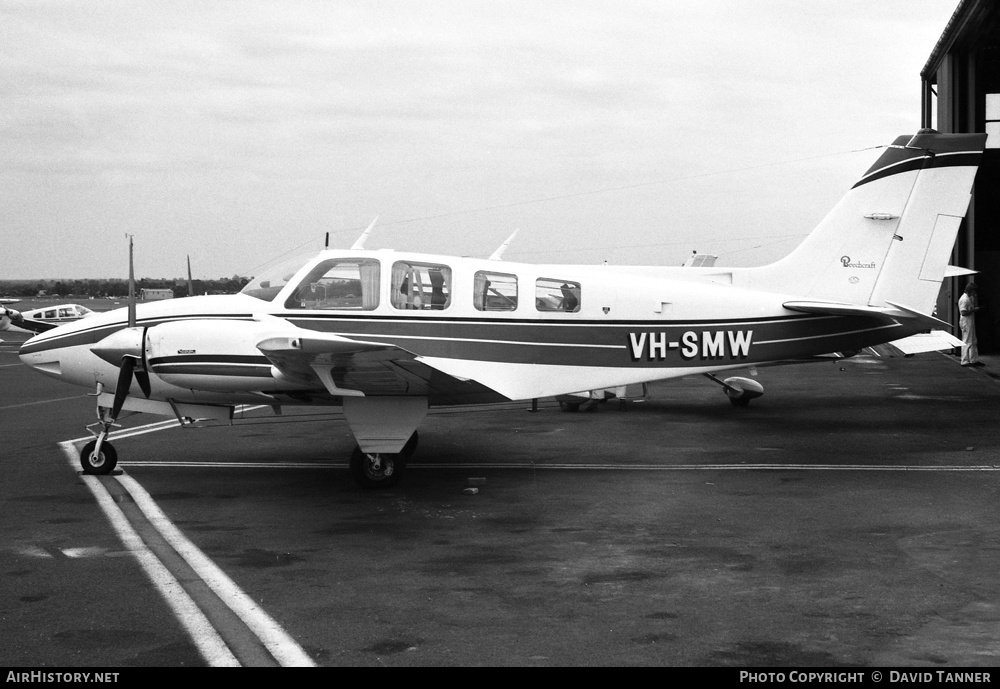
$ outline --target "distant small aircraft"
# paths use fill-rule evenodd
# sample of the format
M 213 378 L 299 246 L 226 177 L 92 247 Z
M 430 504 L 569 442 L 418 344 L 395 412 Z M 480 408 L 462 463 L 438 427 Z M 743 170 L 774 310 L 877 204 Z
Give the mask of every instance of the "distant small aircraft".
M 363 487 L 387 487 L 398 481 L 417 444 L 417 428 L 431 406 L 526 400 L 608 390 L 701 373 L 720 385 L 735 406 L 762 395 L 762 384 L 744 377 L 718 378 L 723 371 L 850 356 L 863 348 L 905 339 L 919 349 L 910 337 L 947 324 L 932 315 L 943 279 L 971 272 L 947 265 L 985 146 L 986 134 L 942 134 L 926 129 L 916 135 L 897 138 L 799 247 L 781 261 L 756 268 L 508 264 L 495 252 L 493 260 L 364 249 L 365 233 L 349 250 L 326 250 L 307 261 L 283 265 L 251 281 L 240 294 L 169 300 L 104 313 L 39 334 L 20 347 L 20 360 L 43 374 L 95 390 L 100 421 L 80 457 L 84 472 L 107 473 L 115 466 L 118 456 L 106 437 L 122 410 L 172 415 L 180 419 L 231 418 L 236 405 L 340 405 L 357 443 L 349 466 Z M 923 338 L 926 349 L 939 348 L 940 338 Z
M 92 310 L 78 304 L 59 304 L 22 312 L 0 305 L 0 331 L 9 329 L 11 325 L 37 333 L 55 328 L 63 324 L 79 320 L 95 314 Z M 11 300 L 6 303 L 15 303 L 20 300 Z

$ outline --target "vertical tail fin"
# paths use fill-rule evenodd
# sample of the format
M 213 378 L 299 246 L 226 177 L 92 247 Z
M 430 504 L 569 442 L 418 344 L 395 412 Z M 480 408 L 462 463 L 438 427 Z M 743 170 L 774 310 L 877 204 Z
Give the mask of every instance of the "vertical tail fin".
M 958 230 L 968 207 L 972 185 L 985 144 L 986 134 L 944 134 L 924 129 L 913 137 L 898 137 L 807 238 L 792 253 L 776 263 L 748 271 L 749 287 L 805 296 L 810 299 L 882 307 L 894 302 L 928 315 L 933 309 Z

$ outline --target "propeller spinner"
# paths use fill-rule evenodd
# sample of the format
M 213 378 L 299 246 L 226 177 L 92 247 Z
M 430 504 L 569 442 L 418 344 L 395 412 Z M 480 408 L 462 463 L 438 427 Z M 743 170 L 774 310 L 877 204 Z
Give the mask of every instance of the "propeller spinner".
M 112 333 L 91 347 L 91 351 L 102 360 L 120 368 L 112 410 L 112 417 L 116 418 L 127 395 L 134 377 L 144 395 L 148 398 L 151 392 L 149 376 L 146 368 L 145 345 L 146 327 L 129 327 Z

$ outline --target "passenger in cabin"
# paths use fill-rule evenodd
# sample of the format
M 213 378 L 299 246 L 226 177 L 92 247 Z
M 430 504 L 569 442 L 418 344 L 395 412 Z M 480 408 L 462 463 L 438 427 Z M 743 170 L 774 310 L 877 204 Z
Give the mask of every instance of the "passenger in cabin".
M 409 277 L 404 277 L 399 286 L 399 291 L 403 298 L 403 302 L 401 308 L 410 309 L 419 308 L 420 300 L 418 296 L 414 299 L 410 292 Z
M 428 273 L 432 288 L 432 292 L 430 304 L 430 308 L 439 310 L 444 308 L 448 299 L 444 293 L 445 278 L 442 271 L 433 269 Z
M 563 283 L 560 288 L 563 296 L 561 305 L 563 310 L 569 312 L 573 312 L 577 310 L 579 306 L 579 299 L 576 295 L 574 289 L 567 283 Z

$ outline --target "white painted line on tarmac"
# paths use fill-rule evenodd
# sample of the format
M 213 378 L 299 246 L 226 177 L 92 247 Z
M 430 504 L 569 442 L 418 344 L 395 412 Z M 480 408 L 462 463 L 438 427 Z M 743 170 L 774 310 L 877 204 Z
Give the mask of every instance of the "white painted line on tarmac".
M 113 476 L 125 489 L 149 522 L 209 587 L 247 626 L 254 633 L 281 666 L 314 667 L 315 663 L 295 641 L 264 611 L 206 556 L 180 532 L 137 481 L 126 475 Z M 99 502 L 127 548 L 135 553 L 149 576 L 197 644 L 205 624 L 228 654 L 232 654 L 201 611 L 168 570 L 135 532 L 104 486 L 95 476 L 80 474 Z M 76 449 L 73 441 L 66 441 L 60 444 L 72 467 L 76 468 Z M 225 665 L 216 661 L 219 653 L 214 648 L 201 651 L 207 663 Z M 192 605 L 196 615 L 192 622 L 181 614 L 189 615 Z M 179 591 L 181 598 L 178 602 L 170 597 Z M 238 662 L 233 655 L 232 661 L 238 666 Z
M 315 663 L 283 628 L 234 583 L 219 567 L 188 540 L 166 516 L 147 492 L 132 478 L 124 474 L 114 477 L 128 492 L 145 516 L 163 537 L 192 568 L 196 573 L 247 626 L 257 636 L 280 665 L 288 667 L 314 667 Z
M 117 440 L 147 434 L 181 426 L 181 422 L 176 419 L 167 419 L 165 420 L 151 423 L 135 427 L 110 432 L 107 437 L 108 440 Z M 243 413 L 267 407 L 267 405 L 257 405 L 255 406 L 242 406 L 236 408 L 236 413 Z M 87 436 L 66 441 L 70 443 L 90 441 L 92 437 Z M 12 407 L 0 407 L 0 409 L 6 409 Z M 77 398 L 62 398 L 65 399 L 79 399 Z M 39 404 L 39 402 L 28 404 Z M 60 400 L 49 400 L 52 401 L 62 401 Z M 13 405 L 16 406 L 26 406 L 24 405 Z
M 162 421 L 156 422 L 133 428 L 125 429 L 108 433 L 107 440 L 116 440 L 159 431 L 181 426 L 181 423 L 175 419 L 169 419 Z
M 694 464 L 678 465 L 551 463 L 547 464 L 519 463 L 455 463 L 451 464 L 414 462 L 407 464 L 407 470 L 426 469 L 480 469 L 612 471 L 643 471 L 660 472 L 683 471 L 875 471 L 894 472 L 917 471 L 970 472 L 1000 472 L 1000 465 L 870 465 L 848 464 L 843 465 L 827 464 L 808 465 L 802 464 Z M 243 469 L 346 469 L 349 465 L 345 462 L 324 461 L 320 462 L 242 462 L 196 461 L 137 461 L 119 462 L 119 466 L 155 468 L 220 468 Z
M 82 478 L 127 549 L 134 554 L 140 565 L 192 639 L 205 661 L 212 667 L 238 667 L 240 664 L 218 633 L 192 599 L 169 570 L 150 550 L 135 531 L 102 483 L 96 477 L 82 474 Z M 64 442 L 59 445 L 70 461 L 75 467 L 76 450 L 71 442 Z
M 185 461 L 133 460 L 128 462 L 122 461 L 117 462 L 119 467 L 184 468 L 243 468 L 247 469 L 258 468 L 281 469 L 291 468 L 296 469 L 345 469 L 349 466 L 347 462 L 239 462 L 199 461 Z M 435 468 L 451 467 L 456 465 L 440 465 Z
M 0 407 L 0 410 L 11 409 L 50 403 L 72 400 L 78 400 L 82 398 L 82 395 L 76 395 L 76 396 L 43 400 L 12 405 Z

